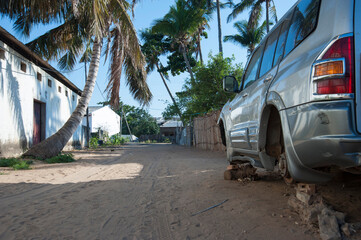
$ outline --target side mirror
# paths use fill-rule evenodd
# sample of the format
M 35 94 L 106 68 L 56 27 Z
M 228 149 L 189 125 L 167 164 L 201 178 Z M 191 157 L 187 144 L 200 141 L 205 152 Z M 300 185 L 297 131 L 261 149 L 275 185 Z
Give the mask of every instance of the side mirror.
M 239 92 L 238 85 L 238 83 L 235 77 L 233 76 L 225 76 L 223 79 L 223 87 L 224 91 L 229 92 L 233 92 L 231 93 L 238 92 Z

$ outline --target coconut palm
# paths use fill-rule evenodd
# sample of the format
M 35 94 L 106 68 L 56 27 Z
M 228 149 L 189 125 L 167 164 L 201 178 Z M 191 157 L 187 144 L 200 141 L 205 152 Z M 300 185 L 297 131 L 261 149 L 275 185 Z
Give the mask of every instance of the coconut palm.
M 134 97 L 142 103 L 148 103 L 152 97 L 146 82 L 145 61 L 140 48 L 135 30 L 127 13 L 130 6 L 128 2 L 124 0 L 50 0 L 46 1 L 40 0 L 13 0 L 0 2 L 0 13 L 16 21 L 14 25 L 17 30 L 25 35 L 29 35 L 32 27 L 37 24 L 45 24 L 62 22 L 59 26 L 51 30 L 29 43 L 28 46 L 41 56 L 47 59 L 63 59 L 63 64 L 71 68 L 84 51 L 85 46 L 92 45 L 91 58 L 87 79 L 83 92 L 76 108 L 64 126 L 53 135 L 42 142 L 29 149 L 24 155 L 44 158 L 48 158 L 57 155 L 64 147 L 76 130 L 82 120 L 94 89 L 96 79 L 98 71 L 103 41 L 107 42 L 105 53 L 111 55 L 111 61 L 109 73 L 110 77 L 107 89 L 110 96 L 110 102 L 115 106 L 119 101 L 119 86 L 122 69 L 125 69 L 126 80 L 130 90 Z
M 251 8 L 250 14 L 248 22 L 248 26 L 250 29 L 255 28 L 258 24 L 259 21 L 262 14 L 262 4 L 265 3 L 266 13 L 266 22 L 267 34 L 269 31 L 270 22 L 269 17 L 269 13 L 271 13 L 276 23 L 278 22 L 275 5 L 273 0 L 242 0 L 237 4 L 233 4 L 233 9 L 231 13 L 227 18 L 227 22 L 229 22 L 235 18 L 246 9 Z M 272 2 L 272 6 L 270 6 L 271 1 Z
M 228 41 L 233 42 L 247 48 L 248 58 L 257 45 L 262 39 L 265 34 L 266 26 L 267 24 L 265 20 L 262 25 L 258 27 L 250 29 L 247 21 L 239 21 L 235 23 L 234 24 L 234 29 L 235 27 L 238 33 L 239 34 L 232 35 L 228 35 L 224 37 L 224 41 L 226 42 Z
M 220 9 L 226 6 L 227 5 L 232 5 L 232 2 L 229 0 L 225 3 L 222 3 L 218 0 L 208 0 L 188 0 L 194 4 L 199 4 L 201 7 L 202 8 L 206 9 L 211 13 L 215 11 L 216 9 L 217 15 L 218 35 L 218 41 L 219 49 L 219 53 L 222 53 L 223 51 L 222 39 L 222 35 L 221 16 Z
M 169 12 L 161 19 L 156 20 L 151 30 L 155 33 L 161 33 L 167 36 L 172 40 L 175 45 L 179 45 L 179 49 L 182 54 L 187 67 L 189 73 L 192 79 L 194 79 L 193 74 L 189 60 L 187 56 L 188 54 L 188 48 L 191 43 L 193 38 L 197 32 L 200 24 L 204 22 L 206 11 L 205 9 L 194 8 L 189 5 L 186 0 L 177 0 L 175 6 L 171 6 Z
M 164 40 L 165 35 L 157 33 L 152 33 L 151 29 L 146 29 L 141 32 L 141 37 L 143 44 L 141 47 L 142 51 L 145 56 L 147 64 L 146 71 L 147 69 L 147 74 L 151 72 L 156 68 L 159 74 L 174 105 L 180 118 L 183 119 L 181 112 L 166 82 L 167 75 L 162 74 L 161 67 L 162 67 L 160 62 L 159 57 L 167 52 L 167 48 L 169 48 L 169 43 Z

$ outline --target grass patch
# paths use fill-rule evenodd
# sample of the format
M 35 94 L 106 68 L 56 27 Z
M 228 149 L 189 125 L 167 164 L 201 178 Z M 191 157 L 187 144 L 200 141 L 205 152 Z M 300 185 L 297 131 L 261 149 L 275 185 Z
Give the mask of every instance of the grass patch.
M 11 167 L 15 170 L 25 170 L 30 169 L 30 164 L 32 164 L 32 161 L 27 161 L 16 158 L 1 158 L 0 161 L 0 167 Z
M 70 154 L 60 154 L 54 157 L 48 159 L 42 160 L 45 162 L 50 164 L 57 163 L 68 163 L 73 162 L 76 160 L 73 157 L 73 155 L 69 153 Z

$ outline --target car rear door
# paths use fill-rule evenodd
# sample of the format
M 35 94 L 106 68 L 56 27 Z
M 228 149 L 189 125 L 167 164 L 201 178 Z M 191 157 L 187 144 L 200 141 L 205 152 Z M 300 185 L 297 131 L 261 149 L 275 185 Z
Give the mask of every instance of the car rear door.
M 277 44 L 279 33 L 281 28 L 281 24 L 273 31 L 272 31 L 267 39 L 263 53 L 262 61 L 260 66 L 259 72 L 259 76 L 258 80 L 253 83 L 249 88 L 248 107 L 245 112 L 249 117 L 248 126 L 249 136 L 249 140 L 252 150 L 257 150 L 258 146 L 258 138 L 259 128 L 260 122 L 261 112 L 265 103 L 266 95 L 270 84 L 274 78 L 277 72 L 277 64 L 273 61 Z

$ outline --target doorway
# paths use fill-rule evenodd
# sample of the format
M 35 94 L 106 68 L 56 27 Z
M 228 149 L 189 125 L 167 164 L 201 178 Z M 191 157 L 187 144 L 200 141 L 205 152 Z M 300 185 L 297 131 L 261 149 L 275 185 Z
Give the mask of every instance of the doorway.
M 43 140 L 45 139 L 45 103 L 44 103 L 34 100 L 34 108 L 33 127 L 33 145 L 35 145 L 39 143 Z

